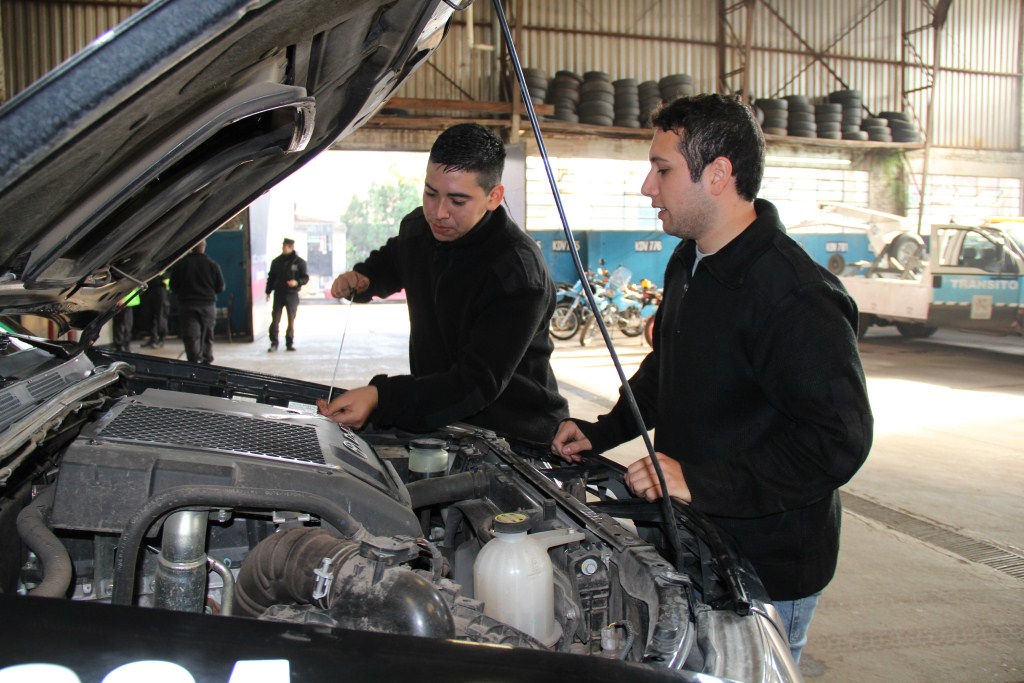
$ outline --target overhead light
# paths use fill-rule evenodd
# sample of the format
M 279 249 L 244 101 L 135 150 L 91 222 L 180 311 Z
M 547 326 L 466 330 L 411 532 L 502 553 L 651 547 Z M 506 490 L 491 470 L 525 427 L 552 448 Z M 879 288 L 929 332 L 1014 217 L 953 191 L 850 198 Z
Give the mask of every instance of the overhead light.
M 766 155 L 765 160 L 768 163 L 775 163 L 787 165 L 822 166 L 847 166 L 851 165 L 851 160 L 847 159 L 830 157 L 806 157 L 776 156 Z

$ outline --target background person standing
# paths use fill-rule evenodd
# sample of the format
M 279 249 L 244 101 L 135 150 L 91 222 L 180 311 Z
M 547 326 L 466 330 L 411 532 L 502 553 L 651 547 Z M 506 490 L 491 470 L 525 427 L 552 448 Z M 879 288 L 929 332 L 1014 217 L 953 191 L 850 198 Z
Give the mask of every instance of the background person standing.
M 187 358 L 191 362 L 211 364 L 213 360 L 213 337 L 216 320 L 216 296 L 225 289 L 225 282 L 219 265 L 205 254 L 205 240 L 199 243 L 171 269 L 170 288 L 177 297 L 179 305 L 179 326 Z
M 115 350 L 123 352 L 131 352 L 130 345 L 134 320 L 133 309 L 139 305 L 140 297 L 138 290 L 133 290 L 122 303 L 122 307 L 115 315 L 113 319 L 113 343 Z
M 273 293 L 272 319 L 269 329 L 270 346 L 268 351 L 276 351 L 279 344 L 279 326 L 283 308 L 287 310 L 287 326 L 285 334 L 286 347 L 287 351 L 294 351 L 294 321 L 299 303 L 299 291 L 309 280 L 306 262 L 294 252 L 294 239 L 284 238 L 282 245 L 282 253 L 271 262 L 267 278 L 266 291 L 267 302 Z
M 164 344 L 168 329 L 168 315 L 170 304 L 167 292 L 166 274 L 162 273 L 148 282 L 148 288 L 143 296 L 143 302 L 149 313 L 150 333 L 148 341 L 141 345 L 145 348 L 161 348 Z

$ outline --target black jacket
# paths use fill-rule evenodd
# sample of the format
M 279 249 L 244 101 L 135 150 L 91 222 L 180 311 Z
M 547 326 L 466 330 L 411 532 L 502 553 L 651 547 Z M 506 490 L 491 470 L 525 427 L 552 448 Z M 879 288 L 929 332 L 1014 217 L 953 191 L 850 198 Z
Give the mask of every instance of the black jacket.
M 309 280 L 306 261 L 293 252 L 289 254 L 280 254 L 272 260 L 268 274 L 265 291 L 268 295 L 272 293 L 281 294 L 297 294 L 303 285 L 307 284 Z M 289 280 L 297 280 L 297 286 L 291 287 L 287 284 Z
M 410 316 L 410 376 L 375 376 L 370 383 L 378 389 L 379 403 L 372 420 L 379 425 L 392 425 L 423 432 L 458 420 L 538 444 L 550 442 L 559 421 L 567 416 L 567 402 L 558 392 L 550 361 L 553 346 L 547 330 L 554 303 L 553 284 L 537 245 L 499 208 L 455 242 L 439 242 L 433 237 L 420 208 L 403 218 L 398 235 L 353 268 L 370 279 L 371 289 L 355 298 L 365 302 L 373 296 L 385 297 L 405 288 Z
M 833 576 L 837 560 L 841 511 L 837 488 L 849 480 L 865 460 L 871 444 L 873 423 L 856 341 L 857 308 L 837 278 L 811 260 L 801 247 L 785 234 L 773 205 L 760 199 L 755 205 L 759 218 L 716 254 L 704 258 L 691 278 L 696 249 L 693 240 L 683 241 L 675 250 L 666 269 L 664 299 L 656 318 L 654 347 L 630 382 L 647 426 L 655 428 L 654 448 L 680 461 L 697 510 L 704 512 L 735 538 L 755 566 L 772 600 L 790 600 L 808 596 L 823 588 Z M 640 434 L 622 400 L 595 424 L 579 423 L 597 451 L 604 450 Z
M 217 294 L 225 290 L 225 282 L 219 265 L 205 254 L 190 253 L 173 266 L 170 277 L 170 288 L 177 298 L 180 306 L 215 306 Z

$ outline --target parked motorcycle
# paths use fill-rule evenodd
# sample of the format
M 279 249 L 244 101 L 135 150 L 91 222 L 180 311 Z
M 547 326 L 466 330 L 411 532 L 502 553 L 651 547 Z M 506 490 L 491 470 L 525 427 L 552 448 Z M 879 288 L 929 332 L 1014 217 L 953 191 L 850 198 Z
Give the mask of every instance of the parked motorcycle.
M 583 290 L 581 281 L 577 280 L 573 286 L 559 285 L 556 291 L 556 305 L 549 324 L 550 335 L 555 339 L 564 340 L 570 339 L 577 335 L 582 326 L 592 317 L 592 312 Z M 587 275 L 592 291 L 597 291 L 607 282 L 610 276 L 607 270 L 600 267 L 595 274 L 588 271 Z
M 605 325 L 610 332 L 618 330 L 628 337 L 634 337 L 643 333 L 647 319 L 652 319 L 658 305 L 648 292 L 656 289 L 649 280 L 643 280 L 640 287 L 628 285 L 632 275 L 628 268 L 619 265 L 609 279 L 607 286 L 595 292 Z M 583 323 L 580 334 L 580 345 L 587 346 L 598 333 L 598 325 L 594 317 Z

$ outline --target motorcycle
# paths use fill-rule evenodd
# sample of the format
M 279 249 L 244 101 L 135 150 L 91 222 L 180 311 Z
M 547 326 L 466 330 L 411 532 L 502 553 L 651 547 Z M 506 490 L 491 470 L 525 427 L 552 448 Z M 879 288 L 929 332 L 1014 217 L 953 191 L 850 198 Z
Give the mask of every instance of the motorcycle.
M 584 293 L 581 280 L 577 280 L 573 286 L 559 285 L 556 291 L 556 304 L 549 325 L 549 332 L 552 337 L 559 340 L 565 340 L 573 338 L 581 328 L 593 315 Z M 592 290 L 596 291 L 608 281 L 609 275 L 607 269 L 599 268 L 596 273 L 586 273 Z
M 632 275 L 628 268 L 619 266 L 612 274 L 607 285 L 594 295 L 598 300 L 605 326 L 612 332 L 619 330 L 628 337 L 635 337 L 644 333 L 648 319 L 652 321 L 658 305 L 651 293 L 657 289 L 649 280 L 644 279 L 639 287 L 629 284 Z M 594 317 L 583 324 L 580 334 L 580 345 L 587 346 L 598 332 L 598 325 Z

